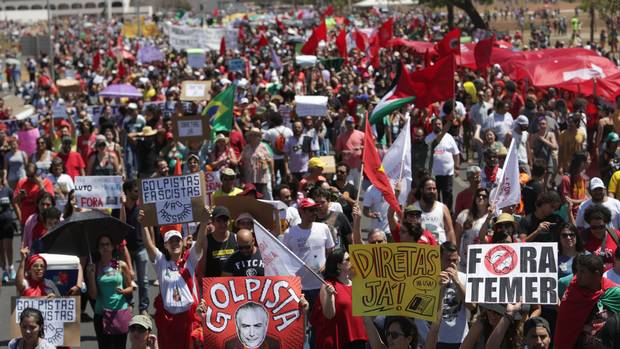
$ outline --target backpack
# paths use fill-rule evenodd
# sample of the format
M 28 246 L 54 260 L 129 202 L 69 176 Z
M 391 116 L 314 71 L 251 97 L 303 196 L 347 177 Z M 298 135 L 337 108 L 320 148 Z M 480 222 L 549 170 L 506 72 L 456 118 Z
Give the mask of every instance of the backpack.
M 283 132 L 278 131 L 278 135 L 276 137 L 274 141 L 274 150 L 275 154 L 279 155 L 283 155 L 284 154 L 286 139 Z

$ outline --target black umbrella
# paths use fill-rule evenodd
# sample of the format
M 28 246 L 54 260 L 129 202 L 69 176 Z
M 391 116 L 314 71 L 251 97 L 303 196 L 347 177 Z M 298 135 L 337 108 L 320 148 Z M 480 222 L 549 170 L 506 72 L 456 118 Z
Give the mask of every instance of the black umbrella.
M 97 240 L 102 235 L 108 235 L 114 245 L 120 244 L 127 234 L 133 231 L 133 227 L 109 215 L 96 210 L 91 211 L 73 213 L 70 218 L 63 221 L 42 238 L 43 247 L 44 251 L 48 253 L 67 254 L 79 256 L 88 256 L 93 248 L 96 248 Z

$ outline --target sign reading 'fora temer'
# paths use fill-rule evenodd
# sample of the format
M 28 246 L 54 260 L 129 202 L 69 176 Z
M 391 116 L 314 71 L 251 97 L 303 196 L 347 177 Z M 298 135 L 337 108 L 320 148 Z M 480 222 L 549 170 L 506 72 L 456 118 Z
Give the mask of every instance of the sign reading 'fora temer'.
M 467 283 L 466 288 L 466 301 L 473 303 L 515 303 L 520 301 L 526 304 L 557 304 L 558 299 L 557 288 L 557 243 L 529 243 L 527 244 L 498 244 L 470 245 L 468 249 Z

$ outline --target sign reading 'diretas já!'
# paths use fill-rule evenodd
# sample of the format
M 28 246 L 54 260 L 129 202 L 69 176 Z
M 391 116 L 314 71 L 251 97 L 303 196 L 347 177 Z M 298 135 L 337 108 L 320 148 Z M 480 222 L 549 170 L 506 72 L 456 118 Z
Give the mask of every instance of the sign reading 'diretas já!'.
M 526 304 L 557 304 L 558 299 L 557 266 L 557 243 L 529 243 L 525 244 L 492 244 L 472 245 L 468 246 L 467 269 L 466 302 L 471 303 L 515 303 L 520 301 Z
M 439 285 L 440 260 L 439 247 L 413 243 L 389 243 L 391 244 L 351 245 L 350 250 L 356 273 L 353 280 L 353 314 L 357 316 L 369 316 L 388 315 L 412 317 L 432 322 L 436 317 L 439 301 Z
M 206 219 L 208 214 L 205 208 L 205 198 L 204 191 L 205 185 L 203 172 L 186 175 L 142 179 L 140 187 L 141 191 L 142 207 L 145 213 L 145 224 L 150 226 L 159 225 L 175 224 L 199 221 Z
M 203 278 L 203 296 L 207 305 L 205 321 L 205 342 L 209 348 L 240 349 L 248 348 L 291 349 L 302 349 L 304 341 L 304 316 L 298 305 L 301 295 L 301 285 L 299 277 L 280 276 L 239 278 L 233 277 Z

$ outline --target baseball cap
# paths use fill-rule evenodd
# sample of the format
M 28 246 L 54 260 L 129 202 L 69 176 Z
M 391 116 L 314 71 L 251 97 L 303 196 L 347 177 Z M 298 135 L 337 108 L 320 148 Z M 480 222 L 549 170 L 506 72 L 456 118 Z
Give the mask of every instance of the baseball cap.
M 593 177 L 590 181 L 590 186 L 589 184 L 590 190 L 594 190 L 600 188 L 605 188 L 605 186 L 603 182 L 600 178 L 596 177 Z
M 169 241 L 172 237 L 177 237 L 180 239 L 182 239 L 182 235 L 179 231 L 175 230 L 170 230 L 166 232 L 164 236 L 164 243 Z
M 152 330 L 153 327 L 151 318 L 149 316 L 140 314 L 138 315 L 134 315 L 129 323 L 129 326 L 136 325 L 138 325 L 143 327 L 148 330 Z
M 263 194 L 257 190 L 256 186 L 254 184 L 250 183 L 246 183 L 243 188 L 243 191 L 239 194 L 237 195 L 242 196 L 247 196 L 251 193 L 255 193 L 254 194 L 258 200 L 259 199 L 263 197 Z
M 236 175 L 235 171 L 232 169 L 227 167 L 222 169 L 221 169 L 220 173 L 222 174 L 220 175 L 226 176 L 235 177 Z
M 350 123 L 354 123 L 355 121 L 355 120 L 352 116 L 348 116 L 345 118 L 345 122 Z
M 502 223 L 506 222 L 515 223 L 514 217 L 512 214 L 508 213 L 501 213 L 498 217 L 495 223 L 496 224 Z
M 253 216 L 250 213 L 246 212 L 242 212 L 244 213 L 240 213 L 235 220 L 236 224 L 237 223 L 242 220 L 246 219 L 253 220 Z
M 314 157 L 310 159 L 308 163 L 308 168 L 314 168 L 318 167 L 321 168 L 325 168 L 325 163 L 318 157 Z
M 128 108 L 133 110 L 137 110 L 138 108 L 137 104 L 132 102 L 133 103 L 129 103 L 128 106 Z
M 103 144 L 101 143 L 105 144 L 106 142 L 106 137 L 103 135 L 97 135 L 96 138 L 96 142 L 94 142 L 98 145 L 99 144 Z
M 227 207 L 223 206 L 217 206 L 213 209 L 212 213 L 212 217 L 213 219 L 224 216 L 228 218 L 230 218 L 231 215 L 230 212 Z
M 245 104 L 249 103 L 249 99 L 244 97 L 245 98 L 241 98 L 240 103 L 241 104 Z
M 519 115 L 515 121 L 515 122 L 520 125 L 527 126 L 529 125 L 529 119 L 524 115 Z
M 318 205 L 315 201 L 309 198 L 304 198 L 299 201 L 298 206 L 300 209 L 304 209 L 311 208 L 319 206 Z
M 620 141 L 620 136 L 615 132 L 611 132 L 607 135 L 606 140 L 608 142 L 616 142 Z
M 404 208 L 404 213 L 405 215 L 411 213 L 420 213 L 422 212 L 421 209 L 417 208 L 413 205 L 409 205 Z
M 546 329 L 549 335 L 551 334 L 550 327 L 550 326 L 547 320 L 541 317 L 530 317 L 524 324 L 524 329 L 523 334 L 526 336 L 531 329 L 539 327 L 542 327 Z

